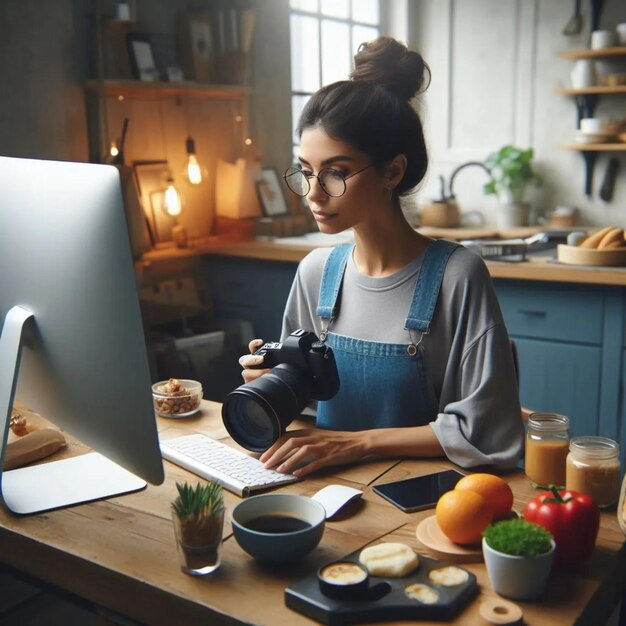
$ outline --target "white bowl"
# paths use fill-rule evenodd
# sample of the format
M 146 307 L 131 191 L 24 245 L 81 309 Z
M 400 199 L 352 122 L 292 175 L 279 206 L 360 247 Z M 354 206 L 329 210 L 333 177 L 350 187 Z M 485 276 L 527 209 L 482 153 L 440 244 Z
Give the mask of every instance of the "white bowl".
M 308 497 L 290 494 L 265 494 L 245 499 L 234 508 L 232 514 L 232 525 L 234 536 L 240 547 L 257 560 L 270 563 L 287 563 L 302 559 L 318 545 L 324 532 L 326 511 L 320 503 Z M 270 532 L 253 529 L 248 525 L 255 520 L 266 516 L 294 518 L 305 523 L 305 528 L 284 532 Z
M 553 562 L 556 544 L 552 539 L 552 546 L 549 552 L 532 558 L 508 555 L 495 550 L 488 545 L 485 538 L 482 539 L 482 547 L 489 580 L 494 591 L 500 595 L 508 598 L 520 600 L 530 600 L 539 597 L 546 589 Z
M 594 133 L 598 134 L 602 134 L 602 120 L 598 118 L 582 118 L 580 121 L 580 129 L 583 133 L 587 134 Z
M 589 133 L 578 131 L 577 130 L 574 139 L 575 143 L 587 145 L 588 144 L 592 144 L 605 143 L 611 140 L 613 136 L 609 134 L 603 133 Z

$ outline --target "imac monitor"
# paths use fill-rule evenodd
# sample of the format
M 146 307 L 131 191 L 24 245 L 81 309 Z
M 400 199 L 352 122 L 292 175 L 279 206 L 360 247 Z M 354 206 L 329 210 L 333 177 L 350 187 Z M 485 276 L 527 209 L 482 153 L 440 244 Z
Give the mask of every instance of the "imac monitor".
M 140 489 L 148 482 L 160 484 L 164 477 L 152 400 L 150 377 L 134 270 L 118 172 L 113 166 L 0 157 L 0 437 L 0 486 L 4 503 L 15 513 L 30 513 Z M 94 453 L 1 473 L 14 398 L 93 448 Z

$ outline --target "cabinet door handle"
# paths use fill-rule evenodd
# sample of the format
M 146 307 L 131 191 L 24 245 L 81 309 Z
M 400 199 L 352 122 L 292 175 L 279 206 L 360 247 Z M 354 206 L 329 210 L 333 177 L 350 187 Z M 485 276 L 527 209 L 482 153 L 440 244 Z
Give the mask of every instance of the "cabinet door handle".
M 542 310 L 531 310 L 521 309 L 517 311 L 519 314 L 531 317 L 540 317 L 544 318 L 547 314 L 546 311 Z

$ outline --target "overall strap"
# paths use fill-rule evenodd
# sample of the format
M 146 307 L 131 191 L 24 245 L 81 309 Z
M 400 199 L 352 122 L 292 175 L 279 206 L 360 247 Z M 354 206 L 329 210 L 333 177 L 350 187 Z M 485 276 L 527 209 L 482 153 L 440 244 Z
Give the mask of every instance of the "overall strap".
M 320 288 L 319 301 L 316 312 L 319 317 L 333 319 L 336 315 L 338 311 L 337 306 L 337 302 L 342 282 L 343 276 L 349 256 L 352 252 L 354 244 L 342 244 L 335 247 L 327 259 L 324 266 Z
M 415 330 L 428 333 L 435 309 L 445 269 L 449 258 L 459 244 L 443 240 L 436 240 L 426 250 L 423 262 L 420 268 L 409 312 L 405 322 L 405 328 L 409 330 Z

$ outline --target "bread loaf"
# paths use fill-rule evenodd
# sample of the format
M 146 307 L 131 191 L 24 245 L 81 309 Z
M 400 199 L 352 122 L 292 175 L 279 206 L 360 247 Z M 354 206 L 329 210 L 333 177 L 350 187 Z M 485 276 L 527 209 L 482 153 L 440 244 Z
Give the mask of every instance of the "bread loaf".
M 624 232 L 623 228 L 616 228 L 611 229 L 601 240 L 598 245 L 598 249 L 604 249 L 609 248 L 613 244 L 617 243 L 621 246 L 624 241 Z
M 60 431 L 50 428 L 43 429 L 31 432 L 20 438 L 8 444 L 6 448 L 4 462 L 4 470 L 8 470 L 16 468 L 46 457 L 64 447 L 66 443 L 64 436 Z
M 580 247 L 585 248 L 597 248 L 599 244 L 602 240 L 604 236 L 608 234 L 615 227 L 611 226 L 607 226 L 586 238 L 580 243 Z
M 416 568 L 419 563 L 418 555 L 408 545 L 401 543 L 393 543 L 389 542 L 370 546 L 362 550 L 359 557 L 359 561 L 366 567 L 371 575 L 392 578 L 396 578 L 405 576 Z
M 611 242 L 608 244 L 602 247 L 602 249 L 606 250 L 623 248 L 625 246 L 626 242 L 622 239 L 623 240 L 618 240 Z

